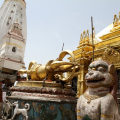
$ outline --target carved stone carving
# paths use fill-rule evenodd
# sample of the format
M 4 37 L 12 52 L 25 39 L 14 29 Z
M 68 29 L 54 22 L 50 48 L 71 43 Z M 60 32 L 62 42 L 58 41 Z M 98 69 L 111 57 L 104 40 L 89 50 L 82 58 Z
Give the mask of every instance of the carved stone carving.
M 55 120 L 56 116 L 57 118 L 58 113 L 57 112 L 53 113 L 52 113 L 46 109 L 46 105 L 42 104 L 41 107 L 41 113 L 40 111 L 41 119 L 44 120 Z M 50 106 L 50 110 L 52 110 L 56 108 L 54 107 L 56 106 L 52 105 Z
M 89 65 L 88 72 L 85 76 L 86 84 L 88 87 L 88 88 L 83 95 L 80 96 L 77 102 L 77 120 L 120 120 L 119 118 L 117 102 L 117 93 L 116 95 L 118 88 L 118 79 L 114 65 L 111 64 L 101 59 L 96 60 L 98 61 L 94 61 Z M 110 53 L 111 55 L 111 52 Z
M 30 106 L 27 102 L 24 107 L 26 108 L 21 109 L 19 108 L 18 101 L 15 102 L 11 104 L 14 106 L 15 106 L 13 117 L 12 116 L 11 120 L 14 120 L 15 116 L 21 114 L 24 116 L 25 120 L 28 120 L 28 111 L 30 108 Z
M 102 59 L 112 64 L 115 64 L 120 62 L 120 53 L 114 49 L 112 49 L 112 48 L 108 46 L 102 56 Z
M 9 89 L 12 91 L 26 92 L 32 92 L 36 93 L 49 94 L 50 93 L 56 95 L 54 94 L 61 95 L 66 95 L 70 96 L 74 96 L 77 94 L 73 91 L 68 90 L 53 88 L 47 88 L 33 87 L 26 87 L 22 86 L 24 87 L 17 86 L 13 86 Z
M 61 110 L 62 114 L 62 120 L 65 120 L 65 115 L 67 118 L 67 120 L 72 120 L 71 117 L 72 113 L 73 114 L 71 110 L 69 109 L 64 108 L 64 106 L 62 105 L 58 108 Z
M 12 104 L 7 100 L 5 99 L 3 103 L 2 114 L 2 119 L 7 120 L 8 118 L 9 116 L 10 118 L 11 112 L 12 108 L 11 110 L 12 106 Z
M 19 25 L 16 21 L 13 26 L 10 28 L 9 33 L 9 34 L 13 34 L 19 36 L 19 37 L 23 37 L 22 33 L 22 29 L 20 25 L 19 27 Z

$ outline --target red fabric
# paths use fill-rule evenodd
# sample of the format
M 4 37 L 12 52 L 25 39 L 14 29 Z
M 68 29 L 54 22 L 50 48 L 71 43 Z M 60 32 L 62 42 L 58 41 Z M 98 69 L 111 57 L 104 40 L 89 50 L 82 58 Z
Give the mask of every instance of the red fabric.
M 44 81 L 46 82 L 52 82 L 52 80 L 48 79 L 46 80 Z

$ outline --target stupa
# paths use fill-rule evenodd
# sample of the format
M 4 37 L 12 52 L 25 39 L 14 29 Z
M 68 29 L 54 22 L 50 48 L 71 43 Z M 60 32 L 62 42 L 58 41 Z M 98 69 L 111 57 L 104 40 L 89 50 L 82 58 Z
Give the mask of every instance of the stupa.
M 10 74 L 14 74 L 16 72 L 20 69 L 25 69 L 24 56 L 26 43 L 27 35 L 27 31 L 26 14 L 26 4 L 24 0 L 5 0 L 1 8 L 0 9 L 0 68 L 2 72 Z M 1 74 L 2 78 L 6 78 L 8 76 L 9 79 L 10 77 L 9 75 L 6 76 Z M 12 79 L 14 79 L 14 78 L 10 78 Z

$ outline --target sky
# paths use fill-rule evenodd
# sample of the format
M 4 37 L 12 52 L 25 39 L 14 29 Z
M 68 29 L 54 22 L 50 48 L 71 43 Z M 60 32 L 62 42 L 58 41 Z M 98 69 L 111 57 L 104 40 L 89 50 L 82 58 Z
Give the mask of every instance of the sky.
M 85 30 L 89 29 L 89 33 L 91 33 L 91 15 L 93 18 L 93 25 L 95 28 L 96 33 L 98 33 L 113 22 L 114 14 L 115 14 L 119 15 L 120 9 L 120 0 L 25 0 L 27 4 L 26 6 L 27 22 L 27 40 L 25 54 L 24 60 L 26 68 L 32 60 L 34 60 L 39 64 L 45 64 L 50 60 L 54 60 L 58 57 L 62 50 L 63 42 L 64 44 L 64 50 L 68 49 L 72 51 L 76 50 L 80 40 L 80 34 Z M 3 4 L 4 0 L 0 0 L 0 6 Z

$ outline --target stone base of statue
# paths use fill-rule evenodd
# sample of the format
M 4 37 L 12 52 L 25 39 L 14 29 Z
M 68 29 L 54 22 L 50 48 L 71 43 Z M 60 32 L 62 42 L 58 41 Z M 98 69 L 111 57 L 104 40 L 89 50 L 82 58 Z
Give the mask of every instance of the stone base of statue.
M 19 106 L 19 108 L 20 109 L 13 109 L 12 116 L 14 115 L 14 120 L 22 120 L 25 118 L 25 120 L 76 120 L 76 110 L 75 112 L 76 106 L 76 97 L 75 99 L 76 94 L 72 91 L 71 90 L 69 85 L 64 85 L 64 89 L 62 88 L 60 83 L 46 82 L 44 88 L 43 86 L 43 82 L 41 81 L 21 81 L 23 82 L 18 82 L 16 86 L 11 87 L 11 92 L 12 90 L 11 96 L 7 96 L 6 98 L 11 102 L 9 103 L 13 103 L 17 101 L 18 105 L 18 106 L 15 106 L 15 108 Z M 25 112 L 28 110 L 28 116 L 25 117 L 24 113 L 24 112 L 20 114 L 20 110 L 23 111 L 26 110 Z M 25 104 L 29 104 L 30 107 L 29 110 L 26 108 L 24 108 L 25 107 Z M 18 112 L 18 114 L 15 114 L 15 112 Z

